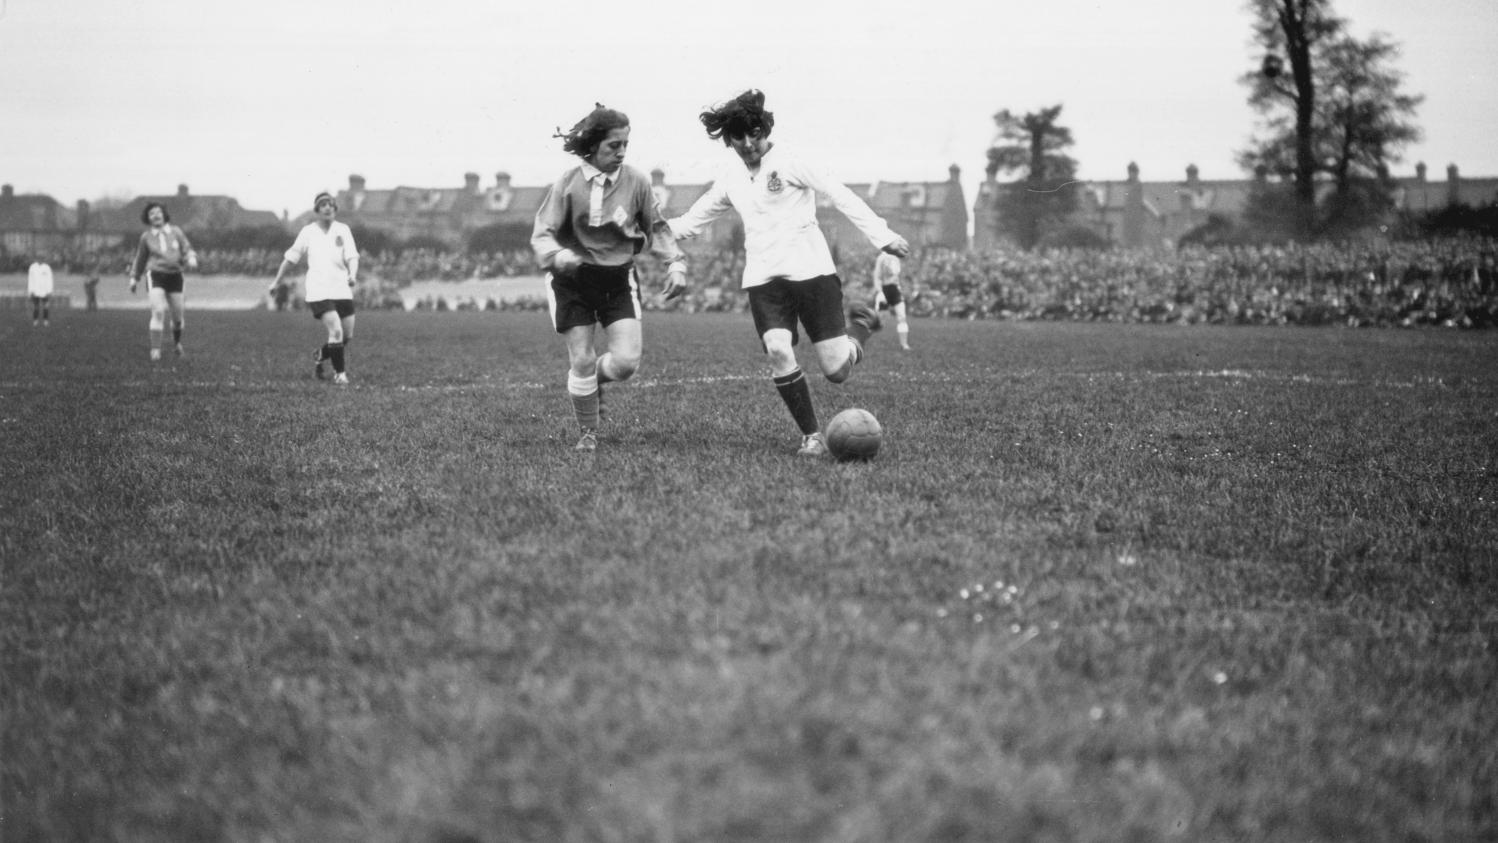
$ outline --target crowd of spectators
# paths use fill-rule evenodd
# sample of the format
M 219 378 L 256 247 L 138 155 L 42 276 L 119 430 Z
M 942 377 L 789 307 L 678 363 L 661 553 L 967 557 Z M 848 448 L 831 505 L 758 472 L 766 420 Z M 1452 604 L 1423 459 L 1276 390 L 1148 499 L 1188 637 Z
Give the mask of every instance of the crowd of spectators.
M 1436 325 L 1498 328 L 1498 240 L 1448 239 L 1337 244 L 1191 247 L 1172 252 L 1112 249 L 958 251 L 939 248 L 919 249 L 905 263 L 904 284 L 910 315 L 941 318 L 1252 324 Z M 361 302 L 366 307 L 404 308 L 399 291 L 414 281 L 490 279 L 536 274 L 529 250 L 481 254 L 411 249 L 363 256 Z M 667 305 L 648 295 L 647 306 L 692 312 L 745 310 L 748 304 L 738 288 L 744 260 L 741 251 L 700 249 L 691 254 L 688 295 Z M 268 249 L 208 250 L 199 253 L 199 273 L 272 277 L 283 253 Z M 105 252 L 58 252 L 43 256 L 61 273 L 110 275 L 124 272 L 132 252 L 123 247 Z M 842 253 L 838 267 L 851 297 L 869 297 L 873 253 Z M 440 310 L 540 308 L 545 302 L 538 298 L 487 302 L 427 299 L 416 306 Z M 646 291 L 659 289 L 664 269 L 647 258 L 639 264 Z M 32 255 L 0 252 L 0 272 L 24 272 Z

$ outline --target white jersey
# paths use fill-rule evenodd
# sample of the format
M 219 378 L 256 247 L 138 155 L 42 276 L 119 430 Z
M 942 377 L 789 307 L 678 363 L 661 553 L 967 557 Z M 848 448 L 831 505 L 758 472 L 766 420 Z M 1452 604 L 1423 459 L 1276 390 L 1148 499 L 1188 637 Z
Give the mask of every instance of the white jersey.
M 48 264 L 41 262 L 33 262 L 28 269 L 28 295 L 38 297 L 47 297 L 52 295 L 54 287 L 53 273 L 51 268 Z
M 874 273 L 874 285 L 877 291 L 888 285 L 894 285 L 898 287 L 900 282 L 901 266 L 900 258 L 890 253 L 880 252 L 876 259 Z
M 730 208 L 736 209 L 744 222 L 746 261 L 742 285 L 746 289 L 779 278 L 799 281 L 836 273 L 836 268 L 816 217 L 817 195 L 826 196 L 877 248 L 897 240 L 895 232 L 846 186 L 784 150 L 777 143 L 761 158 L 758 173 L 751 174 L 742 164 L 722 174 L 683 216 L 669 221 L 677 238 L 694 237 Z
M 359 256 L 351 231 L 345 223 L 333 220 L 325 231 L 319 222 L 308 223 L 299 233 L 295 241 L 285 254 L 285 260 L 293 264 L 299 263 L 305 256 L 307 263 L 304 299 L 309 302 L 331 300 L 348 300 L 353 298 L 353 289 L 349 283 Z

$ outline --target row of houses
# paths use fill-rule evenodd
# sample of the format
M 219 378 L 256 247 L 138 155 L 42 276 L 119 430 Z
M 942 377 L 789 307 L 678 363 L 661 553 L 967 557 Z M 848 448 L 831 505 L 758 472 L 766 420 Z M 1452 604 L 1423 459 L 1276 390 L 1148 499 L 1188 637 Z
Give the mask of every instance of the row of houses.
M 71 209 L 46 194 L 16 194 L 11 184 L 0 185 L 0 245 L 10 254 L 43 254 L 62 251 L 93 251 L 135 241 L 142 229 L 141 215 L 148 202 L 159 202 L 169 208 L 173 223 L 181 225 L 186 231 L 223 230 L 242 227 L 285 226 L 287 221 L 276 213 L 244 209 L 234 197 L 191 194 L 187 185 L 179 185 L 175 194 L 137 196 L 122 206 L 94 209 L 88 201 L 79 200 Z
M 1186 166 L 1183 180 L 1144 181 L 1137 163 L 1130 163 L 1124 180 L 1083 182 L 1079 187 L 1079 205 L 1073 223 L 1096 233 L 1108 242 L 1130 247 L 1173 247 L 1184 235 L 1201 227 L 1214 216 L 1229 220 L 1241 219 L 1256 185 L 1267 177 L 1261 173 L 1254 179 L 1226 180 L 1202 180 L 1195 165 Z M 1498 203 L 1498 177 L 1464 178 L 1454 163 L 1446 168 L 1446 181 L 1430 181 L 1425 163 L 1417 163 L 1413 176 L 1392 178 L 1395 211 L 1421 214 L 1459 205 L 1478 208 Z M 995 196 L 1007 186 L 990 179 L 980 185 L 974 208 L 974 248 L 986 249 L 1006 241 L 993 209 Z
M 0 246 L 13 255 L 116 247 L 139 235 L 141 210 L 153 200 L 169 207 L 173 220 L 190 232 L 279 225 L 290 233 L 311 218 L 310 209 L 294 219 L 268 211 L 245 209 L 232 196 L 192 194 L 184 183 L 175 194 L 138 196 L 120 207 L 92 208 L 83 200 L 70 208 L 43 194 L 16 194 L 9 184 L 0 187 Z M 508 173 L 499 172 L 488 185 L 472 172 L 465 174 L 462 186 L 370 188 L 363 174 L 349 175 L 347 186 L 337 192 L 342 221 L 382 231 L 398 239 L 425 238 L 459 248 L 482 229 L 508 229 L 512 242 L 523 243 L 548 186 L 514 185 Z M 1078 186 L 1081 199 L 1075 222 L 1113 243 L 1132 247 L 1169 246 L 1216 215 L 1231 220 L 1243 214 L 1255 180 L 1202 180 L 1195 165 L 1186 167 L 1184 180 L 1144 181 L 1137 165 L 1130 163 L 1125 180 L 1084 182 Z M 964 194 L 959 166 L 952 164 L 944 181 L 855 183 L 847 185 L 913 244 L 961 249 L 994 247 L 1006 240 L 993 211 L 995 195 L 1006 187 L 991 178 L 981 184 L 970 207 Z M 1414 176 L 1394 178 L 1397 209 L 1424 213 L 1459 204 L 1476 207 L 1498 202 L 1498 178 L 1463 178 L 1454 164 L 1447 168 L 1445 182 L 1430 181 L 1424 163 L 1416 165 Z M 682 214 L 708 188 L 708 184 L 671 184 L 661 169 L 650 173 L 656 197 L 668 218 Z M 833 247 L 865 248 L 863 237 L 831 207 L 822 209 L 824 228 Z M 737 218 L 726 218 L 709 233 L 709 241 L 730 245 L 743 237 Z

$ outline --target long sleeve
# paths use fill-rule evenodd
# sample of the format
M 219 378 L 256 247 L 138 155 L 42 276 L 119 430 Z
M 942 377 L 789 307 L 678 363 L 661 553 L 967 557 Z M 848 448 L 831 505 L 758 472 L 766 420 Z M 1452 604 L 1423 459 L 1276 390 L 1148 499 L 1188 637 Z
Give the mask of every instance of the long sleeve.
M 184 231 L 179 227 L 173 226 L 173 233 L 178 243 L 179 249 L 184 260 L 191 260 L 196 261 L 196 255 L 194 250 Z
M 537 211 L 531 241 L 531 245 L 538 264 L 544 269 L 552 270 L 554 258 L 564 247 L 559 240 L 559 236 L 567 221 L 568 208 L 566 178 L 556 181 L 548 191 Z
M 829 177 L 814 167 L 803 164 L 795 169 L 796 177 L 815 191 L 831 200 L 834 206 L 865 235 L 873 246 L 880 248 L 894 241 L 898 235 L 867 204 L 841 182 Z
M 145 235 L 142 235 L 139 240 L 135 256 L 131 266 L 130 275 L 131 279 L 139 279 L 145 270 L 148 261 L 150 256 L 150 250 L 147 244 Z
M 701 195 L 683 215 L 669 221 L 670 229 L 676 239 L 688 239 L 698 236 L 714 221 L 732 207 L 732 203 L 726 190 L 716 180 L 705 193 Z
M 641 182 L 638 198 L 640 208 L 638 224 L 647 237 L 649 250 L 656 256 L 673 264 L 685 264 L 685 255 L 677 243 L 670 225 L 665 219 L 654 193 L 648 183 Z

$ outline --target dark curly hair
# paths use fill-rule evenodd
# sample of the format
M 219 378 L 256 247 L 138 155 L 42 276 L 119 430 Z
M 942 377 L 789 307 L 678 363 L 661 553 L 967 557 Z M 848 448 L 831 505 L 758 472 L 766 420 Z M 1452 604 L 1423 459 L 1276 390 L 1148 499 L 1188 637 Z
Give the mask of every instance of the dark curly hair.
M 701 113 L 699 118 L 711 139 L 722 139 L 726 146 L 730 138 L 746 136 L 757 133 L 761 137 L 766 137 L 771 133 L 774 123 L 774 113 L 764 109 L 765 94 L 757 89 L 751 89 L 740 94 L 735 98 Z
M 595 108 L 568 131 L 562 132 L 559 127 L 554 137 L 563 139 L 563 150 L 569 153 L 584 158 L 594 153 L 601 142 L 615 129 L 629 127 L 629 118 L 622 112 L 608 108 L 601 104 L 595 104 Z
M 143 209 L 140 217 L 143 224 L 150 225 L 149 215 L 152 209 L 157 208 L 161 209 L 164 221 L 169 223 L 171 219 L 169 211 L 162 203 L 153 201 L 147 203 Z

